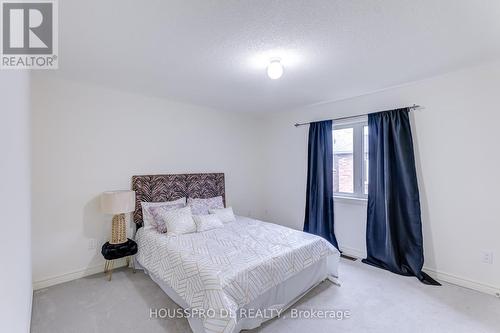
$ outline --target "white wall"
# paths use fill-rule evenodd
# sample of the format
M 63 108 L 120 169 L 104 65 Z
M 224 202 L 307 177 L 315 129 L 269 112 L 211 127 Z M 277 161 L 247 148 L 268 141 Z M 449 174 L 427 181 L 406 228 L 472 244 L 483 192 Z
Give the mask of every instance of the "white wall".
M 130 189 L 131 176 L 141 174 L 208 172 L 225 172 L 227 203 L 234 207 L 236 213 L 248 215 L 260 216 L 261 194 L 260 160 L 256 159 L 260 149 L 257 119 L 252 115 L 226 113 L 108 89 L 92 85 L 50 78 L 45 72 L 33 75 L 32 84 L 33 132 L 32 138 L 33 152 L 33 273 L 36 289 L 103 270 L 103 259 L 98 249 L 88 250 L 89 239 L 97 239 L 99 248 L 110 236 L 111 217 L 100 213 L 98 207 L 98 197 L 103 190 Z
M 422 105 L 423 109 L 412 112 L 412 117 L 423 218 L 423 226 L 425 249 L 425 267 L 441 278 L 491 293 L 500 292 L 500 218 L 498 213 L 500 180 L 500 161 L 499 130 L 500 116 L 498 94 L 500 83 L 500 62 L 486 65 L 351 99 L 324 104 L 274 115 L 267 121 L 266 186 L 266 215 L 270 220 L 299 229 L 303 226 L 305 194 L 307 147 L 307 126 L 296 128 L 291 126 L 296 122 L 326 119 L 400 107 L 416 103 Z M 336 202 L 336 231 L 340 245 L 349 253 L 365 255 L 366 204 Z M 480 250 L 494 250 L 494 263 L 490 265 L 481 262 Z
M 31 255 L 30 188 L 29 109 L 29 76 L 28 72 L 10 71 L 1 71 L 0 76 L 0 173 L 2 177 L 0 189 L 0 210 L 2 214 L 2 273 L 0 277 L 0 332 L 28 332 L 30 327 L 32 292 Z
M 497 214 L 500 160 L 497 134 L 499 120 L 497 93 L 500 82 L 500 62 L 486 65 L 359 97 L 276 114 L 258 115 L 226 113 L 112 90 L 96 86 L 50 78 L 44 73 L 34 75 L 32 82 L 33 130 L 33 253 L 35 286 L 40 287 L 102 270 L 102 258 L 97 250 L 88 250 L 88 239 L 98 239 L 99 245 L 109 237 L 110 217 L 98 212 L 97 197 L 103 190 L 130 188 L 130 178 L 133 174 L 220 171 L 226 173 L 228 202 L 239 213 L 260 217 L 302 230 L 304 212 L 307 150 L 307 127 L 293 128 L 295 122 L 325 119 L 399 107 L 419 103 L 423 108 L 412 113 L 423 218 L 423 227 L 427 270 L 440 278 L 491 293 L 500 291 L 500 225 Z M 346 252 L 359 256 L 365 256 L 366 203 L 337 200 L 335 204 L 336 232 L 341 246 Z M 481 263 L 480 250 L 494 251 L 494 263 L 490 265 Z

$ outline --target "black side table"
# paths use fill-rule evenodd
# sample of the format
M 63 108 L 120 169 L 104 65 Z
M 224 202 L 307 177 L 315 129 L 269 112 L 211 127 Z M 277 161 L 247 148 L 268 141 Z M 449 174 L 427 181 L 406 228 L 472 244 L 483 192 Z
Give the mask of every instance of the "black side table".
M 134 274 L 135 272 L 135 266 L 134 262 L 133 257 L 137 252 L 137 243 L 130 239 L 126 239 L 128 241 L 120 244 L 111 244 L 107 241 L 102 247 L 101 252 L 106 260 L 104 271 L 105 274 L 108 275 L 108 280 L 110 281 L 112 277 L 113 267 L 114 260 L 126 257 L 127 267 L 128 267 L 132 258 L 132 265 Z

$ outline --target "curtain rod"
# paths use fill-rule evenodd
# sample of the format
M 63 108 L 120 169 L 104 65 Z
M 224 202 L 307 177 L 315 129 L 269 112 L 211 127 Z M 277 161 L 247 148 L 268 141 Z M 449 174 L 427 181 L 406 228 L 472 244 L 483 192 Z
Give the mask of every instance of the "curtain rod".
M 384 112 L 382 111 L 377 111 L 375 112 L 368 113 L 366 114 L 362 114 L 350 116 L 343 117 L 331 119 L 325 119 L 335 121 L 349 119 L 364 116 L 370 114 L 381 112 Z M 305 122 L 303 123 L 297 123 L 293 125 L 296 127 L 312 124 L 311 123 L 313 122 Z M 420 105 L 415 104 L 406 108 L 413 110 L 417 109 L 421 107 Z

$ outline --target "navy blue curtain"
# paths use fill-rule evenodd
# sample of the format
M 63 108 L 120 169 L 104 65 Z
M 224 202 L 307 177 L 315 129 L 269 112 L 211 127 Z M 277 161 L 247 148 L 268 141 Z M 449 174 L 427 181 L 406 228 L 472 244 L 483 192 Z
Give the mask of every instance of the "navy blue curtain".
M 368 115 L 369 137 L 369 175 L 366 241 L 367 245 L 367 258 L 362 262 L 406 276 L 416 276 L 422 283 L 440 285 L 422 271 L 424 259 L 420 203 L 411 130 L 409 116 L 409 108 L 370 114 Z
M 333 186 L 333 150 L 332 127 L 332 120 L 311 123 L 309 128 L 308 147 L 308 162 L 307 181 L 306 204 L 304 227 L 304 231 L 310 233 L 318 235 L 326 239 L 338 249 L 338 244 L 334 232 Z

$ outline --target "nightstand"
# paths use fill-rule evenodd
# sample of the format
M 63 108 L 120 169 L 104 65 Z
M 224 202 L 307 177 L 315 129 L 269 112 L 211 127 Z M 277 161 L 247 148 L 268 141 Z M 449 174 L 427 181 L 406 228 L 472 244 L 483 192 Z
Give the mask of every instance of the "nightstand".
M 130 239 L 127 239 L 127 241 L 123 243 L 119 244 L 111 244 L 107 241 L 102 247 L 101 253 L 106 260 L 104 271 L 105 274 L 108 275 L 108 280 L 111 280 L 112 276 L 114 261 L 115 260 L 123 258 L 126 258 L 127 268 L 132 260 L 132 266 L 134 274 L 135 272 L 134 256 L 137 252 L 137 243 Z

